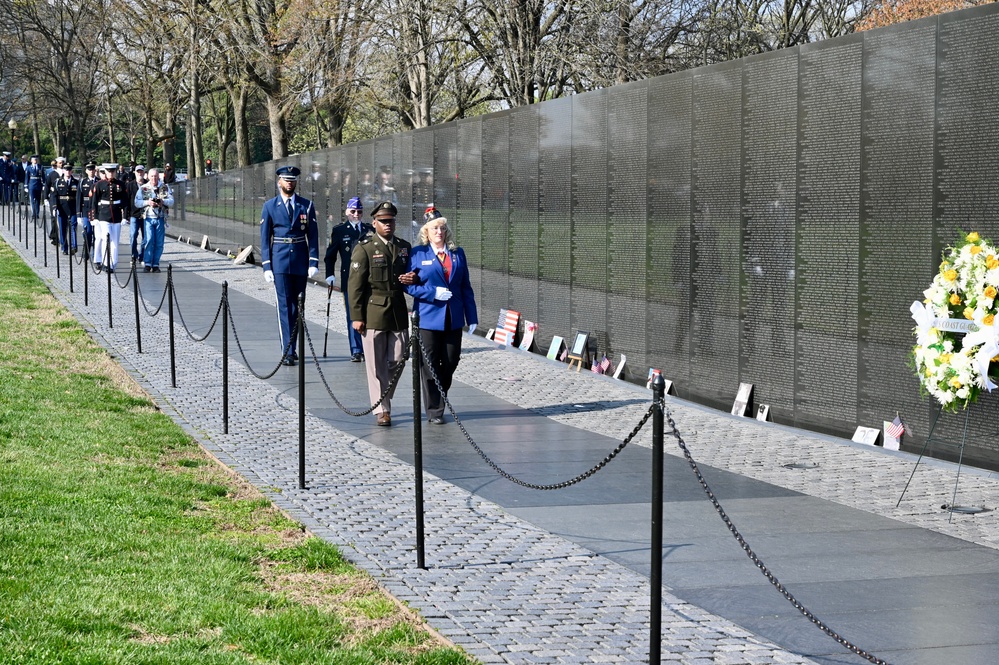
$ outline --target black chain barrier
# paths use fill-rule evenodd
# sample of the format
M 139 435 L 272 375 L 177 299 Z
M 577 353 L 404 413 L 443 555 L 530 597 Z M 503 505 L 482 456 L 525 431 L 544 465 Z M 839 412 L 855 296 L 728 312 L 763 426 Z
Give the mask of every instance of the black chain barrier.
M 406 353 L 400 361 L 389 383 L 377 401 L 364 411 L 353 411 L 341 403 L 331 389 L 323 372 L 317 356 L 306 324 L 304 329 L 310 352 L 321 380 L 328 394 L 341 411 L 351 416 L 358 417 L 372 413 L 386 398 L 394 389 L 401 376 L 409 357 L 408 349 L 414 344 L 412 338 L 405 348 Z
M 464 427 L 453 406 L 448 399 L 431 363 L 424 362 L 423 371 L 428 371 L 454 420 L 470 445 L 491 468 L 504 478 L 514 483 L 530 489 L 541 490 L 550 490 L 563 489 L 579 483 L 602 469 L 624 450 L 627 446 L 642 429 L 654 412 L 654 406 L 650 406 L 640 421 L 635 427 L 615 449 L 593 467 L 571 479 L 557 483 L 544 485 L 531 483 L 522 480 L 510 474 L 495 463 L 488 456 L 476 443 Z M 422 338 L 418 335 L 414 335 L 417 339 L 424 358 L 428 357 Z
M 705 480 L 679 432 L 677 425 L 664 401 L 657 404 L 658 408 L 662 409 L 666 420 L 677 443 L 695 476 L 724 523 L 740 545 L 742 549 L 771 584 L 804 616 L 826 634 L 842 646 L 861 657 L 877 665 L 890 665 L 887 661 L 883 660 L 848 641 L 830 628 L 797 600 L 783 585 L 755 553 L 728 516 Z
M 211 334 L 215 326 L 219 320 L 219 316 L 222 311 L 224 301 L 224 297 L 220 299 L 217 310 L 215 314 L 211 325 L 203 337 L 197 337 L 187 326 L 182 313 L 179 301 L 174 290 L 173 292 L 174 304 L 183 328 L 190 339 L 197 342 L 202 342 Z M 172 273 L 168 277 L 167 289 L 174 289 Z
M 149 316 L 154 317 L 158 315 L 162 309 L 165 302 L 168 291 L 170 287 L 165 285 L 160 302 L 155 311 L 151 311 L 146 304 L 145 298 L 142 294 L 141 287 L 141 280 L 137 280 L 136 282 L 140 296 L 140 300 L 144 309 Z M 172 281 L 172 277 L 168 275 L 168 282 Z
M 118 276 L 118 272 L 119 271 L 115 270 L 111 273 L 114 281 L 120 289 L 124 289 L 128 287 L 134 277 L 135 278 L 136 267 L 133 262 L 130 266 L 129 275 L 124 284 L 120 282 Z
M 241 345 L 238 335 L 234 319 L 232 317 L 232 309 L 228 304 L 228 297 L 224 296 L 226 304 L 226 311 L 229 318 L 231 330 L 239 352 L 245 365 L 252 375 L 259 379 L 264 380 L 272 378 L 280 369 L 287 359 L 293 354 L 294 342 L 297 331 L 297 321 L 294 327 L 288 343 L 285 347 L 284 351 L 275 368 L 267 374 L 261 374 L 254 370 L 247 357 Z

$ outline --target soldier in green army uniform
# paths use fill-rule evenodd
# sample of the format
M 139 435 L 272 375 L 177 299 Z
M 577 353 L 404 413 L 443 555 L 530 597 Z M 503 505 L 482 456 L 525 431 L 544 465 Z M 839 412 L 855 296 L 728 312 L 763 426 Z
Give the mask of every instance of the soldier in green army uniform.
M 403 286 L 414 284 L 417 278 L 416 272 L 407 272 L 411 247 L 410 243 L 395 236 L 397 208 L 389 200 L 375 205 L 372 213 L 374 231 L 359 241 L 352 252 L 347 291 L 352 327 L 361 335 L 366 364 L 368 386 L 371 403 L 376 402 L 390 385 L 392 374 L 405 359 L 405 350 L 408 343 L 408 313 Z M 391 426 L 391 399 L 394 393 L 394 386 L 375 410 L 377 426 Z

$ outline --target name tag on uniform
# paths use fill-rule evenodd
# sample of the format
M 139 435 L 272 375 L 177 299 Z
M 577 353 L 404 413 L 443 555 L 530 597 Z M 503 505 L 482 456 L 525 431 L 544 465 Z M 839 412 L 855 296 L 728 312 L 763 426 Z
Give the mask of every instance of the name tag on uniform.
M 372 266 L 383 267 L 389 264 L 385 255 L 377 254 L 372 257 Z
M 433 260 L 425 260 L 421 262 L 423 266 L 433 265 L 436 262 Z

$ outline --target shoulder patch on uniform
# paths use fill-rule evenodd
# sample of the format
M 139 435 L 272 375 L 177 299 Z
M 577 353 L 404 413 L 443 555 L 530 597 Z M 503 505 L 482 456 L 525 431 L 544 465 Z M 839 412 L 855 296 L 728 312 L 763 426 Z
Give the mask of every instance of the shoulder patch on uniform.
M 359 263 L 357 262 L 353 262 L 352 264 L 352 268 L 357 269 L 359 268 Z

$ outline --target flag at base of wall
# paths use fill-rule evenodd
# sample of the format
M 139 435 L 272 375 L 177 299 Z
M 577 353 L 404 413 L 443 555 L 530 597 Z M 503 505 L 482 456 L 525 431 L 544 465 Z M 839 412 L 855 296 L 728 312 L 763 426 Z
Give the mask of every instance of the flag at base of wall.
M 505 345 L 513 345 L 519 324 L 520 313 L 514 310 L 500 309 L 494 339 L 495 342 Z

